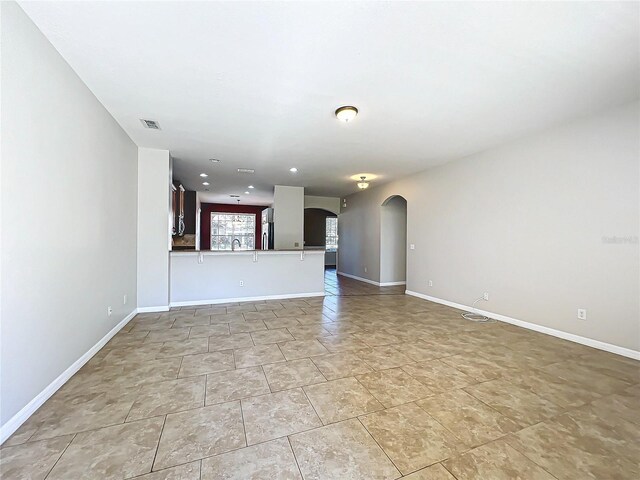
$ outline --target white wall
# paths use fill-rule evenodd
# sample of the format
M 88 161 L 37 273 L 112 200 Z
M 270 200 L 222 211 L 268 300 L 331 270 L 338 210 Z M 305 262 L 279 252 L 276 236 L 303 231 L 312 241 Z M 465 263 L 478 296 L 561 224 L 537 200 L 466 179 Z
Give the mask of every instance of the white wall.
M 170 222 L 171 218 L 171 163 L 169 151 L 146 148 L 140 148 L 138 152 L 138 226 L 137 237 L 138 241 L 137 274 L 138 307 L 144 309 L 161 309 L 169 306 L 169 253 L 171 246 Z
M 340 236 L 339 263 L 340 271 L 380 281 L 380 205 L 388 196 L 400 194 L 408 201 L 408 242 L 417 246 L 408 252 L 407 289 L 423 294 L 468 306 L 486 291 L 491 299 L 479 306 L 485 310 L 629 349 L 640 350 L 639 264 L 639 170 L 640 142 L 638 124 L 640 103 L 634 102 L 500 147 L 434 168 L 410 177 L 349 196 L 340 216 Z M 576 308 L 588 309 L 588 321 L 577 320 Z M 630 238 L 622 243 L 605 243 L 604 237 Z
M 390 199 L 381 206 L 380 217 L 380 283 L 394 283 L 406 281 L 407 225 L 407 204 L 405 199 L 399 196 Z
M 324 295 L 324 251 L 290 252 L 272 251 L 242 252 L 175 252 L 171 253 L 171 304 L 204 304 L 273 297 L 286 298 L 298 296 Z M 244 283 L 241 287 L 240 280 Z
M 1 79 L 2 83 L 1 114 L 2 133 L 1 150 L 1 243 L 1 376 L 0 395 L 2 434 L 17 426 L 26 411 L 22 409 L 120 322 L 136 308 L 136 146 L 15 2 L 1 2 Z M 113 315 L 107 316 L 107 306 L 113 306 Z
M 304 195 L 304 208 L 316 208 L 323 209 L 329 211 L 338 215 L 340 214 L 340 198 L 336 197 L 314 196 L 308 195 Z
M 274 191 L 274 245 L 275 249 L 303 249 L 304 221 L 304 187 L 296 187 L 276 185 Z

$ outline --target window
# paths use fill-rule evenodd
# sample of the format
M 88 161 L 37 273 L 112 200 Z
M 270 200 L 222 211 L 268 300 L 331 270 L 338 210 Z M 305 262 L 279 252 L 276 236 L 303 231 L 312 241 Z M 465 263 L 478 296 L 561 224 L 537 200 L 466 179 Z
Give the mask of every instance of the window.
M 215 212 L 211 214 L 211 250 L 232 250 L 232 244 L 235 243 L 235 250 L 251 250 L 255 249 L 255 230 L 256 214 L 239 214 Z
M 338 247 L 338 230 L 337 225 L 338 217 L 326 217 L 326 238 L 325 242 L 326 246 L 326 250 L 336 250 Z

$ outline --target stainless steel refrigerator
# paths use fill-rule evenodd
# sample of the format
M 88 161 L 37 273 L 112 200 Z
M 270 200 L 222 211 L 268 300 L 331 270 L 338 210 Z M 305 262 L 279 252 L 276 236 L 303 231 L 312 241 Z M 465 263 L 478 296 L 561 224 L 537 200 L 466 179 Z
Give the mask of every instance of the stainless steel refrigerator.
M 262 211 L 262 242 L 261 240 L 262 249 L 265 250 L 274 249 L 274 208 L 267 208 Z

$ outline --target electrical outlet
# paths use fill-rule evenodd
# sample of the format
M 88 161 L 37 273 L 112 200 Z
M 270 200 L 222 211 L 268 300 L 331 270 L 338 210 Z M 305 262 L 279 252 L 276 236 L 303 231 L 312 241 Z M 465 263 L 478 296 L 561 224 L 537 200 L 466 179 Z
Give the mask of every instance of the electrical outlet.
M 431 280 L 428 281 L 428 286 L 431 287 L 433 287 L 433 281 Z
M 415 250 L 415 244 L 410 244 L 410 250 Z
M 244 281 L 242 280 L 240 280 L 239 285 L 241 287 L 245 286 L 244 285 Z
M 107 309 L 107 312 L 108 316 L 111 316 L 113 312 L 113 310 L 111 306 L 110 305 Z
M 586 320 L 587 318 L 587 310 L 585 309 L 578 309 L 577 312 L 577 318 L 581 320 Z
M 364 273 L 367 273 L 367 268 L 365 265 L 364 269 Z
M 486 301 L 490 300 L 489 299 L 489 293 L 487 292 L 486 291 L 483 295 L 483 299 Z
M 295 242 L 294 245 L 294 247 L 299 247 L 299 242 Z
M 123 304 L 126 305 L 127 303 L 127 296 L 125 293 L 123 296 Z

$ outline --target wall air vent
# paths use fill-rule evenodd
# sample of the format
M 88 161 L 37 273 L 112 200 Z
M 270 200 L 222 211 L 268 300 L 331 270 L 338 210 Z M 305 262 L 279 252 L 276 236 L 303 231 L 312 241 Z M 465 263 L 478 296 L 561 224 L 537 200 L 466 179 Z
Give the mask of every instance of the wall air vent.
M 255 171 L 254 169 L 244 168 L 239 168 L 237 169 L 238 173 L 246 173 L 251 174 L 255 173 Z
M 160 127 L 157 121 L 145 119 L 140 119 L 141 122 L 145 128 L 149 129 L 153 129 L 160 130 Z

